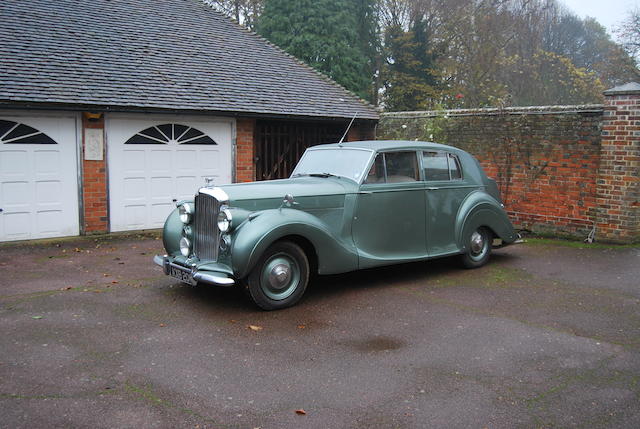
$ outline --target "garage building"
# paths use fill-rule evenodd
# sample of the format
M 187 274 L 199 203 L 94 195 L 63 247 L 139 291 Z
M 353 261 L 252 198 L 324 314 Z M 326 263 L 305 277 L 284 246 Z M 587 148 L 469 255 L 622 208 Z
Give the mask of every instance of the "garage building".
M 214 177 L 216 184 L 287 177 L 306 146 L 333 142 L 340 138 L 353 116 L 357 117 L 348 135 L 349 140 L 372 138 L 379 115 L 375 108 L 317 72 L 232 21 L 199 0 L 55 0 L 4 0 L 0 6 L 0 63 L 0 242 L 103 232 L 160 228 L 175 199 L 190 198 L 206 177 Z

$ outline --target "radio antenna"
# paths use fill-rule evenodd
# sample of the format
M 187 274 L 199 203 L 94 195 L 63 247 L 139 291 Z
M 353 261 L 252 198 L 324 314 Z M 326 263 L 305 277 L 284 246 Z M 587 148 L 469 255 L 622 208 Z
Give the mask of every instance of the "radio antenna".
M 346 137 L 348 132 L 354 121 L 358 113 L 357 111 L 356 111 L 348 126 L 338 144 L 339 145 L 341 145 Z

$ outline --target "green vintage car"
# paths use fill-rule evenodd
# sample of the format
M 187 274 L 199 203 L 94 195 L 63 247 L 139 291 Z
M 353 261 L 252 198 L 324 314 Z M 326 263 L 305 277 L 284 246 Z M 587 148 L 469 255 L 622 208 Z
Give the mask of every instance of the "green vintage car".
M 163 230 L 164 256 L 157 255 L 154 260 L 167 274 L 193 286 L 199 283 L 226 286 L 239 284 L 256 305 L 266 310 L 280 309 L 296 304 L 304 294 L 311 273 L 332 274 L 460 254 L 465 267 L 474 268 L 484 265 L 489 258 L 492 247 L 514 243 L 518 237 L 504 210 L 495 182 L 486 176 L 476 159 L 466 152 L 454 147 L 433 143 L 401 141 L 363 141 L 315 146 L 307 149 L 289 179 L 214 186 L 210 183 L 198 190 L 193 201 L 181 201 L 167 219 Z

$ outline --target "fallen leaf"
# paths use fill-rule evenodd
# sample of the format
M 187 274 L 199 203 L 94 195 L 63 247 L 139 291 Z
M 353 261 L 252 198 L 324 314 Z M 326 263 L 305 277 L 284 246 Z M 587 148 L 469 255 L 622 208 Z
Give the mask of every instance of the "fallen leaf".
M 232 319 L 228 321 L 230 322 L 228 323 L 236 323 L 236 320 Z
M 297 409 L 299 410 L 295 410 L 295 413 L 299 415 L 305 415 L 307 414 L 305 410 L 303 409 Z
M 81 249 L 76 247 L 74 250 L 75 252 L 80 253 L 83 251 Z
M 33 319 L 41 319 L 44 317 L 40 316 L 32 316 Z
M 163 323 L 160 323 L 159 325 L 160 327 L 164 327 L 167 326 Z
M 111 281 L 112 284 L 118 284 L 118 281 L 116 280 Z
M 306 326 L 302 324 L 297 326 L 299 330 L 300 329 L 305 329 L 306 327 Z
M 253 331 L 259 331 L 263 329 L 261 326 L 253 325 L 248 325 L 248 328 L 252 330 Z
M 62 290 L 70 290 L 74 287 L 70 286 L 68 286 L 61 289 Z
M 106 273 L 103 273 L 104 278 L 105 277 L 108 277 L 110 275 Z

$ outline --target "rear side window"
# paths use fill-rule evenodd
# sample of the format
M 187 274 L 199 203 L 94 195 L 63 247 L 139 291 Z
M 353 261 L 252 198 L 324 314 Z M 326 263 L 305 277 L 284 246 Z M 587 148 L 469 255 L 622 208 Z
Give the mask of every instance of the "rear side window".
M 428 181 L 437 181 L 462 180 L 462 173 L 458 157 L 452 154 L 441 152 L 423 152 L 423 163 L 425 179 Z
M 378 154 L 366 178 L 365 183 L 394 183 L 413 182 L 419 180 L 416 152 L 391 152 Z

